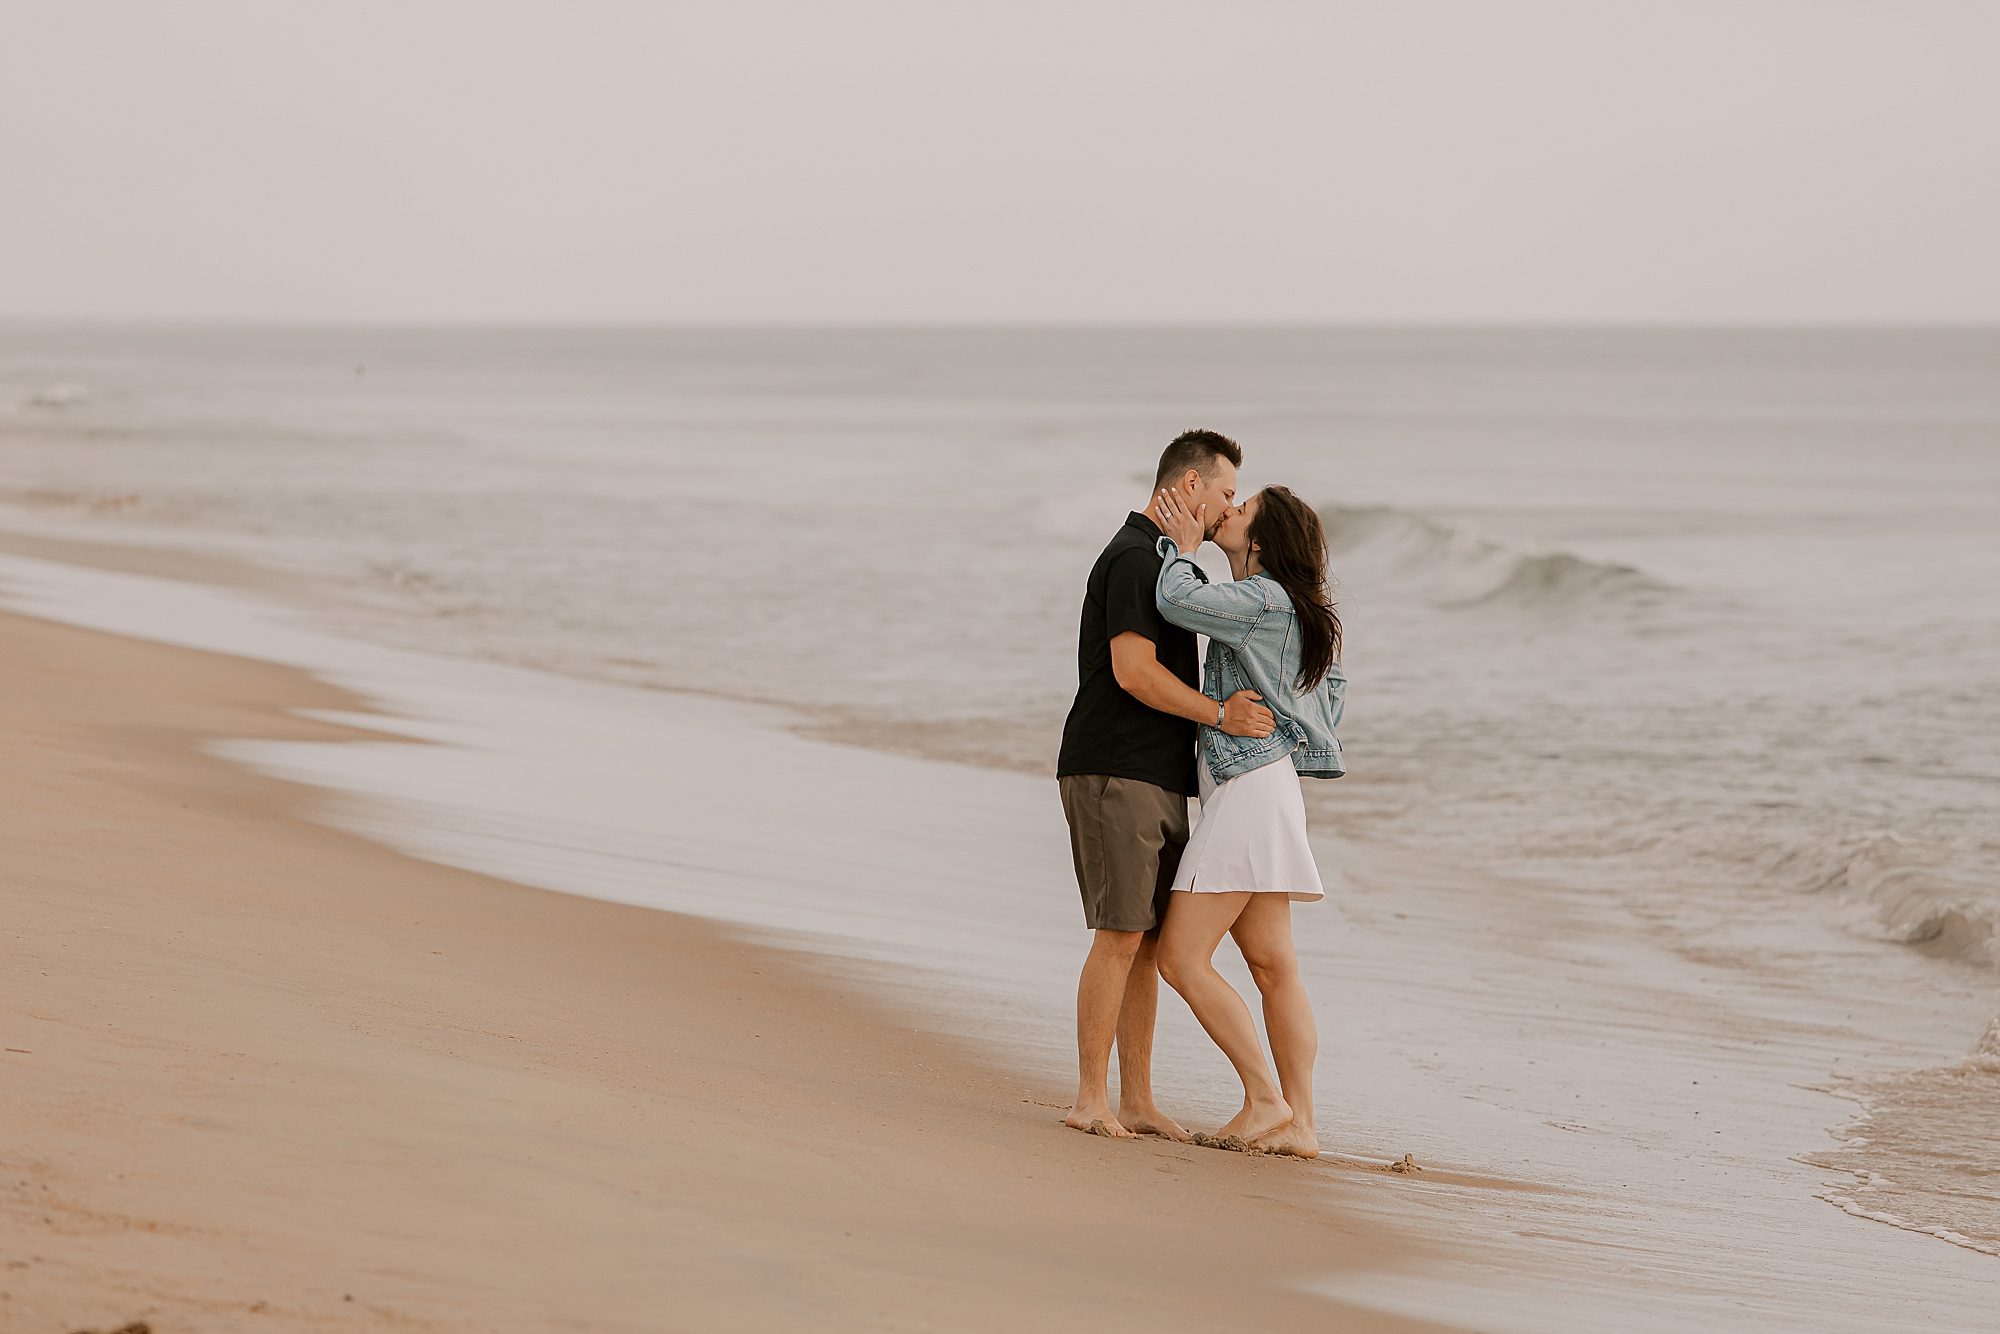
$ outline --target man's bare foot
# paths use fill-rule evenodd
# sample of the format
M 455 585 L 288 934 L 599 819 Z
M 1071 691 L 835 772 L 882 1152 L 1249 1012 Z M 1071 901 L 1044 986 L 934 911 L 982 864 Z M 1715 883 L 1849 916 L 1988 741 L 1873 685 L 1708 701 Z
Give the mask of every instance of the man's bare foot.
M 1295 1156 L 1305 1159 L 1315 1158 L 1320 1152 L 1314 1130 L 1294 1120 L 1276 1130 L 1249 1140 L 1254 1146 L 1266 1152 Z
M 1156 1107 L 1121 1113 L 1120 1120 L 1127 1129 L 1138 1135 L 1155 1135 L 1179 1142 L 1189 1142 L 1190 1133 Z
M 1067 1127 L 1102 1136 L 1114 1138 L 1133 1138 L 1133 1134 L 1105 1107 L 1075 1110 L 1063 1121 Z

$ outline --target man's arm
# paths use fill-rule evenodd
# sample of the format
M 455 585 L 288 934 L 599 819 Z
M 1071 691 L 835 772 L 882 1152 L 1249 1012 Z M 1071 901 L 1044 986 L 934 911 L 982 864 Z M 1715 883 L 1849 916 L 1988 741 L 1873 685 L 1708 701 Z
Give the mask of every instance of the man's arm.
M 1129 630 L 1110 639 L 1113 673 L 1118 685 L 1147 707 L 1200 723 L 1216 725 L 1217 703 L 1185 684 L 1158 661 L 1155 642 L 1136 632 Z M 1257 702 L 1262 696 L 1246 689 L 1231 696 L 1224 706 L 1222 730 L 1232 735 L 1264 738 L 1276 730 L 1272 713 Z

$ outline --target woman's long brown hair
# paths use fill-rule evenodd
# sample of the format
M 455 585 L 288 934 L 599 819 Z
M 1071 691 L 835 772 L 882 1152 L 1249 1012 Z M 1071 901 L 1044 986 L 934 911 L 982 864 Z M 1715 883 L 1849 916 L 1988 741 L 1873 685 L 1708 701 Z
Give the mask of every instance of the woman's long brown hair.
M 1299 690 L 1309 692 L 1321 682 L 1341 653 L 1342 627 L 1327 587 L 1328 559 L 1323 526 L 1317 513 L 1285 486 L 1266 486 L 1259 494 L 1259 503 L 1248 527 L 1248 539 L 1256 548 L 1263 572 L 1278 582 L 1290 596 L 1302 635 L 1301 665 L 1297 683 Z

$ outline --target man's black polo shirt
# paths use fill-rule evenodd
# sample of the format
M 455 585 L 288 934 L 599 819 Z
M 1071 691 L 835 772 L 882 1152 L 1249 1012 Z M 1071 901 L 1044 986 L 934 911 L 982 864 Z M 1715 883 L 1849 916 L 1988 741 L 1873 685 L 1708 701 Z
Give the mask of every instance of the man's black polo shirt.
M 1065 725 L 1057 776 L 1076 774 L 1108 775 L 1147 782 L 1188 797 L 1198 795 L 1195 762 L 1196 723 L 1144 706 L 1118 685 L 1113 670 L 1109 642 L 1120 633 L 1135 632 L 1154 642 L 1157 660 L 1189 687 L 1199 689 L 1195 634 L 1166 622 L 1156 609 L 1155 590 L 1162 562 L 1155 545 L 1162 533 L 1147 516 L 1134 511 L 1099 557 L 1090 574 L 1081 615 L 1078 656 L 1079 688 Z

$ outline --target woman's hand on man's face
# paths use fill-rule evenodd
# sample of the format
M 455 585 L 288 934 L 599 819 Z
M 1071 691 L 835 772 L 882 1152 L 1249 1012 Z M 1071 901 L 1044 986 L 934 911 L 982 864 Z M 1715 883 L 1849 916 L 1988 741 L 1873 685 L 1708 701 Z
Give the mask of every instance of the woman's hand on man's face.
M 1204 540 L 1206 516 L 1206 506 L 1200 506 L 1191 512 L 1186 506 L 1185 499 L 1173 490 L 1162 490 L 1156 494 L 1150 515 L 1163 534 L 1172 539 L 1182 554 L 1191 556 Z

